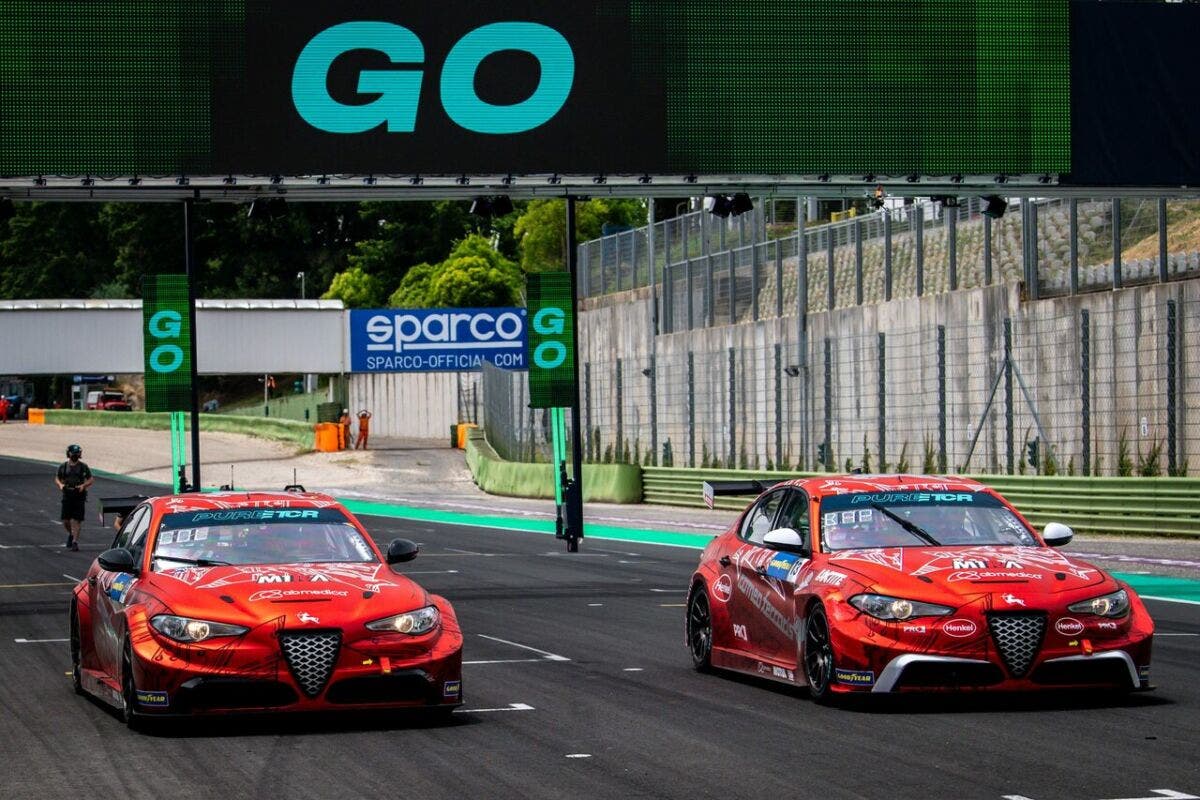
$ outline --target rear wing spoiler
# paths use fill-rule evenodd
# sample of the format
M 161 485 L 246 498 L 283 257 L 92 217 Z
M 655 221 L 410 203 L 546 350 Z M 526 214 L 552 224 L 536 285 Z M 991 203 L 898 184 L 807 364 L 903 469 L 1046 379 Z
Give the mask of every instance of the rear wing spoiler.
M 718 496 L 745 495 L 757 495 L 784 481 L 778 480 L 769 480 L 749 479 L 751 480 L 727 481 L 704 481 L 702 485 L 703 497 L 706 506 L 711 510 L 714 506 L 714 499 Z
M 134 495 L 121 497 L 102 497 L 99 501 L 99 507 L 100 523 L 103 524 L 105 515 L 111 513 L 124 518 L 142 502 L 149 498 L 143 495 Z

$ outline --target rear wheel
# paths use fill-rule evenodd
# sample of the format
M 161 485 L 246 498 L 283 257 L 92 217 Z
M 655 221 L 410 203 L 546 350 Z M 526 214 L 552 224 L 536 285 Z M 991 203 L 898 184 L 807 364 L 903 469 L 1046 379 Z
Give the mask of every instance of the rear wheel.
M 693 590 L 688 600 L 687 613 L 687 637 L 694 667 L 697 671 L 705 672 L 711 670 L 712 632 L 712 623 L 707 593 L 704 587 L 698 584 Z
M 805 674 L 812 699 L 818 703 L 831 704 L 836 696 L 831 690 L 834 676 L 835 657 L 826 614 L 822 606 L 818 604 L 813 607 L 809 614 L 805 634 L 804 661 Z
M 81 644 L 78 611 L 77 606 L 73 603 L 71 607 L 70 618 L 70 631 L 69 636 L 72 671 L 72 681 L 74 692 L 79 695 L 83 694 L 81 664 Z

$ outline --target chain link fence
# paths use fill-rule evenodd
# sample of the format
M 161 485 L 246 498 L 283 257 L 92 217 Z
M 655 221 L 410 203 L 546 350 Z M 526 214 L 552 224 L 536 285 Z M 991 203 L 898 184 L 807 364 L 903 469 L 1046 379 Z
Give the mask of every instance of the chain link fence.
M 923 323 L 902 329 L 881 323 L 882 316 L 863 315 L 856 322 L 820 320 L 810 333 L 804 360 L 789 342 L 698 350 L 659 347 L 649 363 L 628 358 L 586 361 L 580 366 L 586 460 L 650 465 L 754 469 L 843 470 L 1086 475 L 1186 475 L 1200 443 L 1200 346 L 1200 300 L 1165 291 L 1094 304 L 1097 308 L 1058 306 L 1048 313 L 1006 315 L 1004 303 L 985 304 L 981 319 Z M 485 421 L 490 442 L 508 459 L 547 460 L 549 428 L 542 412 L 528 410 L 524 375 L 487 368 L 484 373 Z M 687 348 L 692 339 L 679 339 L 674 344 Z
M 719 218 L 705 212 L 693 212 L 645 227 L 581 244 L 582 296 L 587 297 L 655 285 L 664 333 L 834 309 L 1002 283 L 1024 282 L 1026 296 L 1035 299 L 1200 276 L 1200 200 L 1134 199 L 1109 200 L 1065 199 L 1014 200 L 1003 217 L 987 217 L 981 198 L 962 198 L 959 206 L 919 203 L 798 231 L 796 224 L 767 223 L 774 215 L 774 202 L 739 217 Z

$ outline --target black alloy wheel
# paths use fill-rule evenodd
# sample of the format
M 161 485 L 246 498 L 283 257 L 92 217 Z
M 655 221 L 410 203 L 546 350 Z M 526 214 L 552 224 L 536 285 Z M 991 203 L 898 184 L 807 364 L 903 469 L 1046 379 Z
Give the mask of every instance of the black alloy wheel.
M 697 671 L 706 672 L 711 669 L 712 635 L 712 623 L 707 593 L 703 585 L 697 584 L 689 597 L 687 609 L 687 638 L 694 667 Z
M 73 691 L 78 695 L 82 695 L 81 641 L 77 606 L 72 602 L 70 617 L 70 631 L 69 636 Z
M 815 701 L 822 704 L 831 704 L 836 696 L 831 690 L 834 676 L 835 659 L 826 614 L 822 606 L 818 604 L 814 606 L 810 612 L 805 629 L 804 666 L 811 697 Z

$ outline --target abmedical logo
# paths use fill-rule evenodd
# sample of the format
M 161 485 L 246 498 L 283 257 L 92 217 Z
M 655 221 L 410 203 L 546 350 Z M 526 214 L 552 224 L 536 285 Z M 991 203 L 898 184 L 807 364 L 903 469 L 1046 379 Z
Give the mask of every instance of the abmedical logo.
M 522 370 L 526 368 L 526 310 L 521 308 L 460 309 L 413 309 L 355 310 L 350 313 L 351 369 L 356 372 L 454 371 L 479 369 L 485 360 L 501 368 Z

